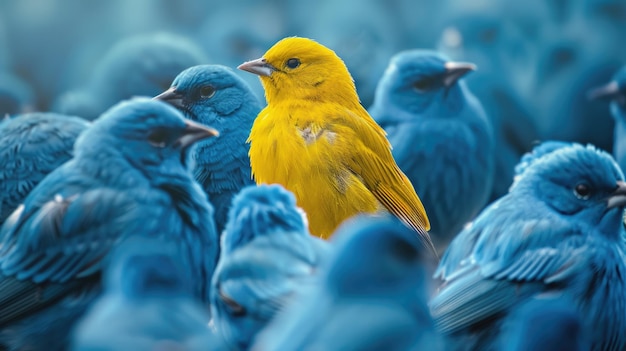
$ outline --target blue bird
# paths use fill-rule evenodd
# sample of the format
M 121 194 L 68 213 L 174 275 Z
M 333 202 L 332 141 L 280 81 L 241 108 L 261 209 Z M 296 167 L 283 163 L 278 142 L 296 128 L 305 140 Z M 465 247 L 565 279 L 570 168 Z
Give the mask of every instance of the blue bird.
M 9 72 L 0 72 L 0 119 L 6 115 L 12 116 L 23 113 L 31 112 L 36 109 L 36 105 L 35 94 L 29 84 L 21 78 Z
M 615 123 L 613 141 L 613 154 L 618 163 L 623 171 L 626 171 L 626 66 L 620 69 L 613 77 L 611 82 L 601 87 L 592 90 L 589 94 L 590 98 L 595 99 L 605 99 L 610 101 L 610 109 Z M 591 120 L 594 116 L 589 116 Z
M 445 280 L 437 294 L 430 302 L 432 314 L 438 329 L 451 340 L 451 350 L 496 350 L 503 319 L 510 315 L 513 309 L 533 297 L 548 295 L 572 299 L 572 305 L 583 321 L 583 330 L 590 330 L 591 350 L 626 350 L 626 337 L 623 332 L 626 327 L 626 305 L 622 304 L 626 286 L 626 245 L 622 239 L 625 234 L 622 219 L 626 202 L 626 183 L 619 167 L 609 154 L 594 147 L 577 144 L 565 147 L 552 144 L 553 152 L 540 151 L 543 155 L 530 160 L 529 164 L 520 171 L 509 193 L 485 209 L 472 224 L 453 241 L 443 258 L 436 276 Z M 460 259 L 461 253 L 470 251 L 468 255 Z
M 156 237 L 179 249 L 189 258 L 187 267 L 193 277 L 193 296 L 208 303 L 211 278 L 217 260 L 218 244 L 211 205 L 186 166 L 188 150 L 197 141 L 216 135 L 217 131 L 184 119 L 181 113 L 167 104 L 143 98 L 123 102 L 112 107 L 79 136 L 75 144 L 74 157 L 52 172 L 32 190 L 23 203 L 5 222 L 0 233 L 0 343 L 10 350 L 64 350 L 68 341 L 68 333 L 75 321 L 99 293 L 100 273 L 110 251 L 122 239 L 133 236 Z
M 395 54 L 377 88 L 374 103 L 369 109 L 370 114 L 386 131 L 393 148 L 393 155 L 399 166 L 412 182 L 423 203 L 431 223 L 431 236 L 441 252 L 452 239 L 486 204 L 492 189 L 494 169 L 494 138 L 490 123 L 480 103 L 461 80 L 462 76 L 475 69 L 473 64 L 452 62 L 434 51 L 412 50 Z
M 358 216 L 343 223 L 333 237 L 335 251 L 322 271 L 318 285 L 306 290 L 289 306 L 277 316 L 269 327 L 259 335 L 253 349 L 270 351 L 311 350 L 441 350 L 441 341 L 435 333 L 426 303 L 430 280 L 424 263 L 430 258 L 413 233 L 395 219 L 388 217 L 372 217 Z
M 30 192 L 44 177 L 73 156 L 74 143 L 79 135 L 89 127 L 90 123 L 78 117 L 67 116 L 51 113 L 30 113 L 17 116 L 6 120 L 0 124 L 0 225 L 23 201 Z
M 211 308 L 214 327 L 232 349 L 244 350 L 249 348 L 257 333 L 269 323 L 276 313 L 284 309 L 299 292 L 315 284 L 316 273 L 331 251 L 328 243 L 309 234 L 303 210 L 297 207 L 294 195 L 279 185 L 261 185 L 246 187 L 234 198 L 227 225 L 221 241 L 221 256 L 213 278 L 212 289 Z
M 530 300 L 517 308 L 506 321 L 501 339 L 501 346 L 499 350 L 506 351 L 588 351 L 590 346 L 587 339 L 588 331 L 584 329 L 582 319 L 569 299 L 562 299 L 545 297 Z
M 137 35 L 122 39 L 113 46 L 95 66 L 91 79 L 86 86 L 78 90 L 87 91 L 90 97 L 77 100 L 64 97 L 54 105 L 58 112 L 80 116 L 87 119 L 92 120 L 109 107 L 122 100 L 137 96 L 154 96 L 167 89 L 176 76 L 183 70 L 189 67 L 207 62 L 206 56 L 196 43 L 184 37 L 167 33 L 155 33 L 144 35 Z M 90 102 L 96 106 L 84 106 Z
M 222 232 L 226 223 L 232 198 L 245 186 L 254 184 L 251 175 L 250 162 L 248 156 L 249 146 L 246 142 L 253 123 L 261 108 L 259 101 L 249 87 L 232 69 L 218 65 L 200 65 L 185 70 L 178 75 L 169 89 L 154 98 L 170 103 L 184 113 L 187 118 L 205 125 L 216 128 L 221 134 L 219 138 L 211 138 L 199 143 L 192 153 L 194 178 L 202 185 L 215 210 L 215 220 L 218 233 Z
M 216 350 L 220 347 L 217 339 L 208 326 L 210 317 L 208 312 L 198 299 L 194 298 L 191 277 L 184 254 L 164 241 L 139 237 L 131 237 L 123 242 L 112 254 L 111 262 L 105 270 L 104 281 L 104 292 L 77 325 L 73 339 L 72 350 L 78 351 L 159 350 Z

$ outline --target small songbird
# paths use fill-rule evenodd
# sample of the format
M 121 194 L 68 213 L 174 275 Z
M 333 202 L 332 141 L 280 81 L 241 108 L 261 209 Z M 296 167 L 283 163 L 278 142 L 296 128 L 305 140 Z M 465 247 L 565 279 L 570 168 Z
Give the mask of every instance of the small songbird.
M 326 241 L 310 235 L 306 226 L 306 219 L 301 209 L 297 208 L 295 197 L 279 184 L 245 187 L 234 199 L 227 226 L 223 234 L 221 256 L 213 278 L 211 300 L 211 307 L 213 323 L 217 332 L 232 349 L 247 350 L 252 343 L 257 333 L 261 330 L 303 290 L 315 285 L 318 269 L 325 261 L 332 249 Z
M 344 222 L 331 241 L 336 249 L 320 274 L 320 282 L 300 294 L 292 304 L 286 307 L 258 337 L 252 350 L 277 351 L 320 350 L 330 351 L 351 350 L 386 350 L 390 351 L 419 350 L 440 350 L 440 340 L 436 333 L 426 304 L 430 280 L 427 265 L 429 254 L 412 232 L 398 221 L 391 218 L 378 218 L 357 216 Z
M 259 101 L 245 81 L 235 74 L 230 68 L 219 65 L 200 65 L 186 69 L 177 76 L 169 89 L 154 98 L 171 104 L 184 113 L 187 118 L 220 131 L 220 137 L 207 139 L 197 144 L 192 153 L 194 178 L 200 183 L 207 194 L 215 210 L 215 220 L 218 233 L 222 232 L 226 223 L 229 209 L 233 196 L 246 186 L 254 183 L 251 176 L 249 155 L 249 145 L 246 141 L 253 123 L 261 108 Z
M 613 154 L 623 171 L 626 172 L 626 66 L 618 71 L 613 77 L 612 81 L 605 85 L 589 92 L 589 97 L 593 99 L 606 99 L 611 101 L 611 112 L 615 121 L 613 147 Z
M 50 113 L 29 113 L 10 118 L 0 124 L 0 225 L 23 201 L 30 192 L 44 177 L 73 156 L 74 143 L 79 135 L 89 127 L 90 123 L 81 118 Z
M 569 298 L 543 297 L 533 299 L 519 306 L 510 316 L 504 325 L 500 341 L 502 351 L 586 351 L 590 350 L 587 336 L 590 331 L 584 329 L 582 320 L 574 305 Z
M 456 235 L 486 204 L 492 189 L 494 169 L 494 139 L 491 124 L 480 103 L 460 78 L 475 69 L 474 64 L 449 61 L 445 56 L 431 50 L 410 50 L 398 53 L 391 60 L 383 77 L 378 84 L 374 103 L 369 109 L 370 114 L 385 130 L 392 145 L 393 155 L 399 166 L 409 178 L 423 202 L 431 224 L 430 234 L 439 250 L 443 250 Z
M 100 274 L 110 252 L 121 240 L 133 236 L 156 237 L 182 250 L 188 258 L 186 265 L 192 276 L 194 297 L 206 303 L 209 299 L 211 278 L 217 261 L 218 239 L 213 220 L 213 210 L 206 195 L 192 177 L 187 165 L 189 151 L 195 142 L 216 135 L 218 131 L 183 118 L 180 112 L 168 104 L 144 98 L 137 98 L 117 104 L 97 119 L 76 141 L 73 158 L 54 170 L 36 186 L 0 229 L 0 344 L 12 350 L 65 350 L 69 331 L 100 291 Z
M 192 278 L 184 263 L 186 258 L 183 253 L 164 241 L 139 237 L 131 237 L 123 242 L 114 252 L 104 275 L 104 293 L 94 304 L 78 324 L 74 332 L 72 350 L 77 351 L 162 350 L 177 350 L 196 351 L 226 349 L 220 347 L 218 338 L 212 332 L 208 326 L 210 318 L 208 311 L 192 293 Z
M 611 155 L 594 147 L 577 144 L 565 146 L 561 143 L 553 143 L 526 159 L 518 169 L 516 179 L 509 193 L 485 209 L 459 237 L 472 238 L 473 245 L 465 258 L 458 260 L 458 255 L 444 255 L 437 276 L 445 280 L 429 305 L 438 330 L 449 338 L 449 350 L 500 350 L 497 346 L 503 323 L 514 311 L 516 307 L 530 299 L 546 296 L 571 299 L 571 304 L 580 315 L 584 330 L 588 331 L 592 351 L 626 350 L 626 306 L 623 302 L 626 291 L 626 256 L 625 231 L 622 218 L 626 207 L 626 183 L 622 172 Z M 467 244 L 467 240 L 454 240 L 448 249 Z M 449 257 L 454 257 L 458 264 L 447 263 Z
M 307 213 L 311 234 L 327 239 L 343 220 L 360 213 L 372 213 L 389 212 L 419 234 L 423 243 L 435 251 L 427 230 L 430 226 L 425 210 L 411 183 L 396 164 L 384 131 L 370 116 L 360 103 L 352 78 L 344 63 L 333 51 L 308 38 L 289 37 L 279 41 L 260 58 L 243 64 L 237 68 L 259 75 L 268 105 L 257 116 L 249 136 L 252 173 L 257 183 L 279 183 L 295 194 L 298 204 Z

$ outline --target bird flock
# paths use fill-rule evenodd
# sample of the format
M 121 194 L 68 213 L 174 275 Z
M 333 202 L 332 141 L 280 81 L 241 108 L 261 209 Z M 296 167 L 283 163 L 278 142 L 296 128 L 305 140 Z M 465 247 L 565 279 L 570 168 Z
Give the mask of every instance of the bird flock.
M 228 3 L 192 0 L 169 2 L 150 0 L 87 2 L 75 0 L 27 0 L 0 3 L 0 132 L 0 351 L 230 350 L 275 351 L 325 350 L 542 351 L 626 351 L 626 47 L 620 45 L 626 32 L 626 3 L 620 0 L 338 1 L 235 0 Z

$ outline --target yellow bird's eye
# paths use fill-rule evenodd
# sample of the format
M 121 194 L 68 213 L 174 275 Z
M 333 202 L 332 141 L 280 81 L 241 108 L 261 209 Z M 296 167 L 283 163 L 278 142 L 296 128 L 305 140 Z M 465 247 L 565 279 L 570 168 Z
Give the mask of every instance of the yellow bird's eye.
M 294 69 L 298 67 L 301 63 L 299 59 L 295 58 L 291 58 L 286 61 L 286 66 L 289 68 Z

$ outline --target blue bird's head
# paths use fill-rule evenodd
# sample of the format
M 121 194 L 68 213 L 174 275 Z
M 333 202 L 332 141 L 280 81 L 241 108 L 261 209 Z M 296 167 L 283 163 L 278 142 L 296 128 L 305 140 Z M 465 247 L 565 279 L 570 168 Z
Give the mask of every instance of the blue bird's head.
M 614 75 L 612 81 L 605 85 L 592 90 L 588 93 L 591 99 L 603 99 L 611 101 L 611 109 L 613 117 L 623 122 L 626 122 L 626 66 L 624 66 Z
M 172 245 L 159 239 L 135 236 L 125 240 L 113 251 L 105 275 L 106 288 L 110 291 L 117 292 L 130 299 L 141 299 L 146 297 L 191 296 L 191 275 L 184 262 L 185 257 Z
M 515 167 L 515 171 L 516 177 L 520 175 L 536 160 L 540 159 L 544 156 L 558 149 L 572 146 L 574 143 L 559 141 L 545 141 L 535 146 L 532 151 L 527 153 L 523 155 L 519 163 Z
M 165 175 L 172 175 L 176 176 L 188 172 L 186 165 L 189 150 L 197 141 L 218 135 L 217 131 L 184 118 L 181 113 L 172 107 L 164 103 L 146 98 L 136 98 L 121 102 L 115 105 L 94 121 L 91 127 L 80 136 L 75 145 L 75 157 L 82 157 L 97 160 L 102 159 L 101 154 L 106 153 L 121 156 L 135 168 L 143 173 L 146 178 L 153 180 Z
M 207 61 L 205 54 L 195 43 L 187 38 L 167 33 L 146 34 L 125 38 L 116 44 L 103 58 L 94 70 L 95 74 L 91 83 L 91 90 L 107 107 L 123 99 L 127 99 L 136 96 L 153 96 L 168 88 L 178 73 L 187 68 Z
M 249 242 L 258 236 L 269 235 L 274 232 L 291 233 L 295 235 L 308 235 L 306 215 L 296 204 L 295 196 L 279 184 L 264 185 L 249 186 L 241 190 L 233 199 L 223 237 L 222 247 L 223 253 L 228 253 Z
M 388 113 L 389 118 L 414 118 L 414 115 L 425 115 L 443 118 L 456 115 L 463 106 L 464 100 L 463 93 L 464 85 L 459 80 L 467 73 L 475 70 L 475 65 L 468 63 L 452 62 L 436 52 L 425 50 L 411 50 L 396 54 L 392 59 L 376 89 L 374 108 L 392 106 L 396 107 L 408 112 L 410 114 L 400 114 Z M 383 124 L 392 121 L 377 121 Z
M 384 218 L 376 217 L 357 216 L 344 222 L 333 237 L 337 250 L 334 258 L 330 264 L 326 278 L 326 285 L 333 293 L 348 297 L 368 297 L 393 296 L 400 300 L 411 304 L 417 301 L 424 301 L 427 290 L 425 286 L 427 279 L 425 264 L 428 256 L 416 236 L 396 219 L 389 217 Z
M 175 78 L 168 90 L 155 97 L 155 99 L 169 103 L 185 113 L 186 117 L 200 123 L 217 128 L 223 134 L 223 138 L 227 138 L 232 135 L 240 135 L 241 142 L 245 142 L 253 122 L 261 108 L 260 103 L 248 85 L 231 69 L 225 66 L 217 65 L 200 65 L 186 69 Z M 207 140 L 208 144 L 213 140 Z
M 526 194 L 542 202 L 550 210 L 573 221 L 581 226 L 585 226 L 589 229 L 593 228 L 612 238 L 618 238 L 622 229 L 622 217 L 626 203 L 626 183 L 622 172 L 611 155 L 592 146 L 585 146 L 578 144 L 573 144 L 568 147 L 559 147 L 534 160 L 515 180 L 510 191 L 514 195 Z

